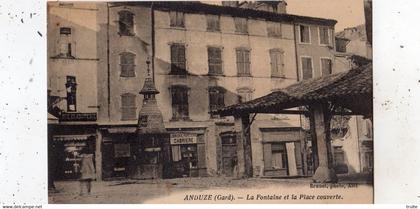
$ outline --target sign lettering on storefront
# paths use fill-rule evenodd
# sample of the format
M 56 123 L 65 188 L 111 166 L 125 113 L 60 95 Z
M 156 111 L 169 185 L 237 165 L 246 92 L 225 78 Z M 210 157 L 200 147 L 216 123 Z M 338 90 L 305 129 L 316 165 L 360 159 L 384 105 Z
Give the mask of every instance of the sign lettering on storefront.
M 60 121 L 96 121 L 97 119 L 97 114 L 95 113 L 62 113 L 60 117 Z
M 197 142 L 197 134 L 185 133 L 175 133 L 171 134 L 171 140 L 170 138 L 171 144 L 196 144 Z

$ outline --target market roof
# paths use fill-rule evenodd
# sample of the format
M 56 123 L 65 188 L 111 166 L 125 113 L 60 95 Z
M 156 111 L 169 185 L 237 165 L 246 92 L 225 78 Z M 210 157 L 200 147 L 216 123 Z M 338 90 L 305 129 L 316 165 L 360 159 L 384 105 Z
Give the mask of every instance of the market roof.
M 216 114 L 224 116 L 229 115 L 235 115 L 247 113 L 276 113 L 284 109 L 313 104 L 317 102 L 326 102 L 328 101 L 345 108 L 351 110 L 353 114 L 368 115 L 372 115 L 372 63 L 367 65 L 351 70 L 317 78 L 305 80 L 271 93 L 267 95 L 247 102 L 233 105 L 210 112 Z
M 235 7 L 207 4 L 199 2 L 189 1 L 159 1 L 157 2 L 153 2 L 153 7 L 158 10 L 168 10 L 199 14 L 199 13 L 219 15 L 227 15 L 236 17 L 240 17 L 258 19 L 264 19 L 268 21 L 287 22 L 305 23 L 312 24 L 318 24 L 323 25 L 334 26 L 337 22 L 337 20 L 312 17 L 278 13 L 271 12 L 252 9 Z M 113 5 L 141 5 L 150 6 L 152 2 L 114 2 Z

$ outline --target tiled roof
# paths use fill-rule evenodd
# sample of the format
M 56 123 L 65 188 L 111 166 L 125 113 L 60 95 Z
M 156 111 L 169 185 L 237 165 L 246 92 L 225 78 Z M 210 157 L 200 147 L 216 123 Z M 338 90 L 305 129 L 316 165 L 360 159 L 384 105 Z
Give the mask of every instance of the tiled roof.
M 244 103 L 232 105 L 227 107 L 221 108 L 212 112 L 212 114 L 229 115 L 234 115 L 244 113 L 272 113 L 278 110 L 296 107 L 305 105 L 309 105 L 319 101 L 331 101 L 339 103 L 355 112 L 360 113 L 360 112 L 367 113 L 371 112 L 372 96 L 372 64 L 368 64 L 368 65 L 347 71 L 313 79 L 305 80 L 289 86 L 283 89 L 271 93 L 267 95 Z M 343 101 L 345 101 L 354 104 L 344 105 Z M 365 100 L 367 99 L 370 101 L 360 102 Z
M 334 26 L 337 22 L 336 20 L 304 16 L 295 15 L 289 14 L 283 14 L 265 11 L 243 8 L 224 6 L 219 5 L 207 4 L 191 1 L 158 1 L 153 3 L 153 7 L 158 10 L 168 10 L 184 12 L 189 13 L 194 13 L 198 14 L 201 13 L 205 14 L 224 15 L 257 19 L 264 19 L 269 21 L 290 22 L 313 24 L 316 24 Z M 118 5 L 137 5 L 150 6 L 152 2 L 113 2 L 113 4 Z

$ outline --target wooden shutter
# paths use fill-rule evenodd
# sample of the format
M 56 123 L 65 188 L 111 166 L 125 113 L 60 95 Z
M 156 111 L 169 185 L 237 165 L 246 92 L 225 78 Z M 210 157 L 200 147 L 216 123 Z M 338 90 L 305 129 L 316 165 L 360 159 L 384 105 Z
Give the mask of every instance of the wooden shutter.
M 269 143 L 264 143 L 263 146 L 263 152 L 264 166 L 265 170 L 273 168 L 272 167 L 272 153 L 271 144 Z
M 242 51 L 238 49 L 237 51 L 236 49 L 236 55 L 237 65 L 237 69 L 238 75 L 242 75 L 244 72 L 244 68 L 243 64 L 244 60 L 244 56 Z
M 270 50 L 271 71 L 272 76 L 276 76 L 280 75 L 278 73 L 278 66 L 277 53 L 279 52 L 272 50 Z
M 302 65 L 302 69 L 303 73 L 302 78 L 305 79 L 309 79 L 313 77 L 312 72 L 312 59 L 307 57 L 302 57 L 302 61 L 301 59 Z
M 134 94 L 126 93 L 128 94 L 124 94 L 121 96 L 122 110 L 122 120 L 132 120 L 136 119 L 136 97 Z
M 324 75 L 328 75 L 332 73 L 332 64 L 330 59 L 321 59 L 322 71 L 322 73 L 323 77 Z
M 250 75 L 250 52 L 246 50 L 244 52 L 244 67 L 245 65 L 244 72 L 245 74 Z
M 171 11 L 169 12 L 170 18 L 170 26 L 176 26 L 177 24 L 176 25 L 177 15 L 175 11 Z

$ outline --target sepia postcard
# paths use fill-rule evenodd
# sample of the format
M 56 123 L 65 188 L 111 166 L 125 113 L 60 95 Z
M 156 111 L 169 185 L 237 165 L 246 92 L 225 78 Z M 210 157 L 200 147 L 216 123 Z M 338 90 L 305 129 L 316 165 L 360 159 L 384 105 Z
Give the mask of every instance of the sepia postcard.
M 55 204 L 196 203 L 286 203 L 290 204 L 345 203 L 373 203 L 374 148 L 373 144 L 372 37 L 372 0 L 339 1 L 329 4 L 322 0 L 314 0 L 309 4 L 295 0 L 277 0 L 273 1 L 152 1 L 107 2 L 59 1 L 47 1 L 48 172 L 48 204 Z

